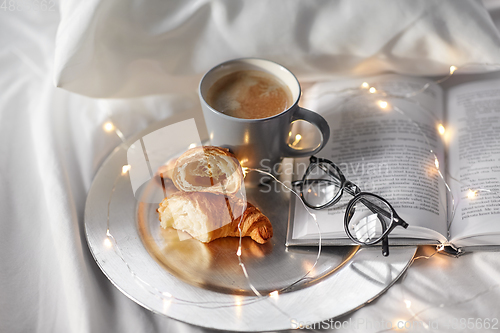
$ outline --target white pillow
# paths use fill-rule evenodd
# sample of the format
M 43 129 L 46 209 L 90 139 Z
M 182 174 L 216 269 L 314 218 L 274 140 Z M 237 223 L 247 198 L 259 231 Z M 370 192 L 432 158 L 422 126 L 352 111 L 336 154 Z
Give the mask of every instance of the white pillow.
M 163 93 L 177 93 L 195 90 L 201 75 L 216 64 L 232 58 L 255 56 L 273 60 L 287 67 L 303 80 L 336 75 L 366 75 L 389 71 L 418 75 L 433 75 L 446 73 L 451 65 L 459 66 L 468 63 L 494 63 L 500 60 L 500 37 L 486 10 L 477 1 L 451 0 L 404 1 L 394 0 L 351 0 L 335 1 L 297 0 L 247 1 L 225 0 L 61 0 L 61 20 L 57 34 L 55 65 L 55 84 L 65 89 L 94 97 L 127 97 Z

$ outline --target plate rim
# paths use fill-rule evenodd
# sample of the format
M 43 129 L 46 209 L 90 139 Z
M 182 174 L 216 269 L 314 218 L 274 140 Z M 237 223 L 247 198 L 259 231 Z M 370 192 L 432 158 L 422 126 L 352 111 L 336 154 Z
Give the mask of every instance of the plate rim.
M 90 188 L 87 195 L 84 214 L 84 224 L 86 241 L 93 258 L 104 275 L 120 292 L 130 299 L 144 308 L 156 314 L 167 316 L 167 317 L 184 323 L 214 329 L 222 330 L 245 331 L 278 330 L 284 330 L 292 328 L 289 321 L 287 325 L 277 325 L 270 327 L 241 325 L 249 322 L 233 325 L 227 320 L 209 322 L 192 320 L 194 316 L 187 318 L 180 318 L 167 311 L 162 311 L 142 300 L 116 280 L 109 271 L 110 267 L 105 267 L 104 263 L 100 260 L 98 246 L 94 241 L 90 228 L 90 224 L 91 196 L 96 192 L 96 182 L 124 146 L 129 145 L 137 140 L 141 137 L 157 129 L 179 121 L 194 118 L 193 115 L 185 114 L 177 114 L 151 124 L 115 147 L 103 161 L 95 174 Z M 337 313 L 332 316 L 322 316 L 322 319 L 314 318 L 314 322 L 336 318 L 346 315 L 355 311 L 376 299 L 386 292 L 406 271 L 411 264 L 414 256 L 417 250 L 416 246 L 401 246 L 394 247 L 394 251 L 402 250 L 405 258 L 404 264 L 396 276 L 386 285 L 379 291 L 355 306 L 341 313 Z M 381 249 L 375 248 L 363 248 L 352 256 L 347 263 L 343 263 L 338 271 L 344 270 L 360 253 L 375 252 L 379 253 Z M 300 298 L 301 294 L 312 288 L 318 288 L 322 283 L 283 294 L 284 298 L 292 297 L 290 295 Z M 201 293 L 214 293 L 214 291 L 200 289 Z M 265 299 L 257 301 L 257 303 L 264 303 Z M 252 305 L 242 304 L 241 308 Z M 250 321 L 249 323 L 258 323 L 258 321 Z M 191 305 L 193 306 L 199 309 L 198 305 Z M 142 240 L 138 240 L 142 245 Z M 217 307 L 212 310 L 217 311 Z M 327 280 L 332 277 L 326 277 Z

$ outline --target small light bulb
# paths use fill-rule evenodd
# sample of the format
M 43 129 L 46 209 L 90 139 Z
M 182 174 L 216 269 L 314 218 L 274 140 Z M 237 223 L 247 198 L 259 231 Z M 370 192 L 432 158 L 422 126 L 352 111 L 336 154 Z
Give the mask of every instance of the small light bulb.
M 298 133 L 295 137 L 295 139 L 293 143 L 292 144 L 293 146 L 298 144 L 302 138 L 303 137 L 299 134 Z
M 388 107 L 388 102 L 384 101 L 379 101 L 377 102 L 380 108 L 385 109 Z
M 457 69 L 457 67 L 452 65 L 451 67 L 450 65 L 450 75 L 453 75 L 454 73 Z
M 377 89 L 374 87 L 370 87 L 369 90 L 370 94 L 371 92 L 372 94 L 377 92 Z
M 242 167 L 243 177 L 245 178 L 248 173 L 249 168 L 247 167 Z
M 470 199 L 474 199 L 476 197 L 477 193 L 477 191 L 474 191 L 470 189 L 469 190 L 467 194 L 467 197 Z
M 361 85 L 361 88 L 366 89 L 370 88 L 369 87 L 369 84 L 367 82 L 363 82 Z
M 276 290 L 272 292 L 268 295 L 273 298 L 278 298 L 279 294 L 278 290 Z
M 445 127 L 441 124 L 439 124 L 438 127 L 438 131 L 440 135 L 444 135 L 446 131 Z
M 439 165 L 440 167 L 439 162 L 439 161 L 437 157 L 435 157 L 435 165 L 436 169 L 440 170 L 439 169 Z
M 112 122 L 109 121 L 107 122 L 103 125 L 104 130 L 108 132 L 112 131 L 114 128 L 114 126 Z
M 404 319 L 397 319 L 393 321 L 395 326 L 395 329 L 399 331 L 400 329 L 397 327 L 404 327 L 404 326 L 406 322 L 406 320 Z
M 104 245 L 109 248 L 112 247 L 112 244 L 108 237 L 106 237 L 104 241 Z
M 236 252 L 237 256 L 241 256 L 241 251 L 242 253 L 241 248 L 242 247 L 238 247 L 237 254 Z
M 170 298 L 166 298 L 168 299 L 163 299 L 163 313 L 168 313 L 168 310 L 172 302 L 172 299 Z
M 131 168 L 131 166 L 129 165 L 124 165 L 122 168 L 122 174 L 126 174 Z

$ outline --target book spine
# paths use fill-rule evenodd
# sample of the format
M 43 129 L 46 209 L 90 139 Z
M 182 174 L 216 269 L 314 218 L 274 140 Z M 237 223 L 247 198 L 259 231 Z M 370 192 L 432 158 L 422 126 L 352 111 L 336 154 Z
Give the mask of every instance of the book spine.
M 462 248 L 458 248 L 451 244 L 445 244 L 447 245 L 443 245 L 441 252 L 443 253 L 457 258 L 464 254 L 465 252 Z

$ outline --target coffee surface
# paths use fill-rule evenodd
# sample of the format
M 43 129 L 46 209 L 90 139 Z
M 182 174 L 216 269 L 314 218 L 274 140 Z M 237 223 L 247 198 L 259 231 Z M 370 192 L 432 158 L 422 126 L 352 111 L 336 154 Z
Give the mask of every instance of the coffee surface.
M 292 104 L 292 95 L 290 89 L 276 77 L 266 72 L 254 70 L 242 70 L 226 75 L 215 82 L 209 89 L 205 97 L 208 104 L 216 110 L 229 116 L 246 119 L 255 119 L 271 117 L 280 113 L 289 108 Z

